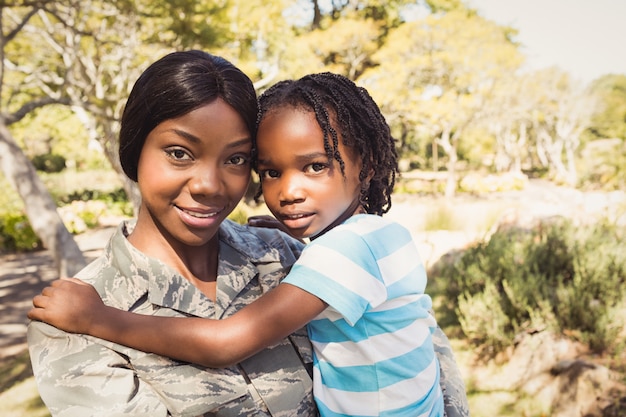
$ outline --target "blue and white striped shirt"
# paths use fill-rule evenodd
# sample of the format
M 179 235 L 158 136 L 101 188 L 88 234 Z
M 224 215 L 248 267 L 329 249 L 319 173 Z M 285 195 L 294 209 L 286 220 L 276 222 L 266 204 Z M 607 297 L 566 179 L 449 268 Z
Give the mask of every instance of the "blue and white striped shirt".
M 432 300 L 424 292 L 426 284 L 426 273 L 409 231 L 399 224 L 374 215 L 356 215 L 308 244 L 299 259 L 283 282 L 299 287 L 325 301 L 329 307 L 308 324 L 308 331 L 315 352 L 314 393 L 321 416 L 443 416 L 443 401 L 439 383 L 439 369 L 430 334 L 436 327 L 436 321 L 429 312 Z

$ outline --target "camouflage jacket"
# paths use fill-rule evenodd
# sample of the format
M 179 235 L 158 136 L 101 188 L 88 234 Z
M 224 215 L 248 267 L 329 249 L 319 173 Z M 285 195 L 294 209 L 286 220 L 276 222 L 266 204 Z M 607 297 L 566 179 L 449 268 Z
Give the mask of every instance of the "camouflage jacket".
M 303 330 L 235 366 L 223 369 L 210 369 L 135 350 L 89 336 L 66 333 L 40 322 L 31 322 L 28 331 L 28 342 L 34 372 L 41 397 L 54 417 L 115 416 L 313 416 L 317 415 L 312 396 L 312 383 L 306 368 L 312 361 L 310 346 Z M 244 227 L 225 220 L 220 229 L 220 252 L 216 303 L 212 301 L 171 268 L 156 259 L 147 257 L 130 245 L 125 237 L 132 224 L 123 223 L 112 238 L 102 255 L 77 276 L 95 286 L 106 304 L 122 309 L 149 315 L 222 318 L 232 314 L 278 284 L 300 253 L 301 244 L 276 230 Z

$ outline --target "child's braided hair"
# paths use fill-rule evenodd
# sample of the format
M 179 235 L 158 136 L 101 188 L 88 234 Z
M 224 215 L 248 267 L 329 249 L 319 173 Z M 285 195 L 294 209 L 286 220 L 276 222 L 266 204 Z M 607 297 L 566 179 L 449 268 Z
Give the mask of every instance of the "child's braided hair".
M 366 90 L 345 77 L 337 74 L 327 72 L 305 76 L 297 80 L 281 81 L 270 88 L 259 97 L 260 106 L 257 122 L 257 127 L 267 114 L 277 109 L 289 106 L 315 112 L 316 117 L 324 136 L 324 147 L 329 160 L 335 159 L 339 164 L 344 175 L 344 162 L 337 148 L 339 137 L 343 140 L 344 145 L 352 147 L 362 159 L 362 167 L 359 177 L 360 181 L 365 181 L 369 173 L 373 173 L 371 180 L 365 184 L 362 190 L 361 200 L 366 211 L 371 214 L 381 215 L 389 211 L 391 204 L 391 194 L 393 190 L 398 169 L 395 139 L 391 136 L 390 129 L 378 106 Z M 256 143 L 253 148 L 254 169 L 257 168 Z M 262 191 L 261 184 L 256 197 L 260 197 Z

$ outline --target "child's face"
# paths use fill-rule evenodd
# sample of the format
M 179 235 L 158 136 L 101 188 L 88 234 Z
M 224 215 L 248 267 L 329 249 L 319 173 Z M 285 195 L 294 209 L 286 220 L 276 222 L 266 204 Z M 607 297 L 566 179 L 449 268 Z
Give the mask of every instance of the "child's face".
M 139 158 L 138 171 L 138 183 L 142 198 L 137 225 L 143 234 L 163 235 L 171 243 L 193 246 L 202 246 L 214 237 L 221 223 L 236 206 L 246 191 L 250 177 L 251 136 L 242 117 L 231 107 L 219 99 L 181 117 L 164 121 L 155 127 L 147 137 Z
M 262 182 L 264 200 L 273 215 L 289 229 L 292 235 L 299 238 L 315 236 L 337 221 L 341 221 L 353 214 L 358 207 L 360 192 L 359 174 L 361 169 L 361 159 L 348 147 L 344 146 L 340 137 L 338 149 L 345 163 L 345 177 L 343 176 L 338 162 L 334 160 L 329 163 L 324 147 L 323 134 L 313 112 L 289 107 L 284 107 L 273 111 L 263 118 L 259 126 L 257 136 L 259 159 L 259 171 Z

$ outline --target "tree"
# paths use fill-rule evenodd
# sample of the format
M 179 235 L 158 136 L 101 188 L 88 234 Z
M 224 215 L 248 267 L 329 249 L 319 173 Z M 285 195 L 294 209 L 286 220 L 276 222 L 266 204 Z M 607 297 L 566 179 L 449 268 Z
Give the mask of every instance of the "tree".
M 515 173 L 522 173 L 522 165 L 530 166 L 530 161 L 532 114 L 536 107 L 538 88 L 532 81 L 532 77 L 514 74 L 507 75 L 505 74 L 493 90 L 483 109 L 483 115 L 480 122 L 495 139 L 494 159 L 493 164 L 497 172 L 509 171 Z
M 0 90 L 0 165 L 5 176 L 24 201 L 24 208 L 32 228 L 52 254 L 60 276 L 73 275 L 85 265 L 85 260 L 80 250 L 56 210 L 56 204 L 39 178 L 34 167 L 16 143 L 8 127 L 37 109 L 50 104 L 69 103 L 60 88 L 63 84 L 62 72 L 54 72 L 58 67 L 52 65 L 54 52 L 44 48 L 35 50 L 37 43 L 28 38 L 30 34 L 25 28 L 29 21 L 43 10 L 43 6 L 36 3 L 26 7 L 12 7 L 2 3 L 0 7 Z
M 197 3 L 190 0 L 176 2 L 184 12 L 172 14 L 170 2 L 142 2 L 77 0 L 70 2 L 34 2 L 26 6 L 1 3 L 0 8 L 2 26 L 0 87 L 2 91 L 2 107 L 0 114 L 0 162 L 5 175 L 23 199 L 27 217 L 35 232 L 54 256 L 60 275 L 73 275 L 86 264 L 82 254 L 56 211 L 56 205 L 32 166 L 11 135 L 9 126 L 42 106 L 53 104 L 63 104 L 71 107 L 93 137 L 99 141 L 108 159 L 117 171 L 121 173 L 117 153 L 117 135 L 121 111 L 131 85 L 146 65 L 176 45 L 182 47 L 193 40 L 196 46 L 217 39 L 216 32 L 196 23 L 199 17 L 206 11 L 214 12 L 223 8 L 210 2 Z M 124 177 L 129 196 L 136 195 L 134 184 Z
M 598 97 L 598 107 L 596 113 L 593 115 L 587 136 L 590 140 L 604 138 L 620 138 L 626 142 L 626 74 L 622 75 L 608 75 L 601 77 L 593 82 L 591 86 L 591 93 Z
M 447 157 L 447 176 L 446 196 L 454 195 L 456 187 L 456 167 L 458 159 L 459 142 L 470 126 L 478 122 L 484 114 L 483 109 L 491 94 L 505 74 L 515 73 L 521 64 L 522 58 L 511 38 L 511 30 L 496 25 L 465 9 L 456 9 L 443 14 L 432 14 L 423 19 L 405 23 L 390 33 L 385 44 L 372 58 L 380 65 L 365 73 L 359 81 L 368 86 L 392 123 L 399 120 L 403 123 L 427 133 L 433 138 L 433 155 L 438 155 L 438 148 L 442 148 Z M 399 130 L 407 130 L 406 126 Z
M 572 186 L 576 184 L 578 180 L 576 164 L 576 153 L 580 144 L 582 132 L 589 126 L 592 114 L 596 111 L 597 102 L 594 96 L 581 84 L 572 80 L 568 74 L 555 68 L 551 68 L 544 70 L 536 71 L 533 75 L 534 80 L 542 94 L 536 96 L 537 100 L 533 114 L 533 128 L 535 136 L 536 151 L 539 158 L 552 172 L 553 177 Z

